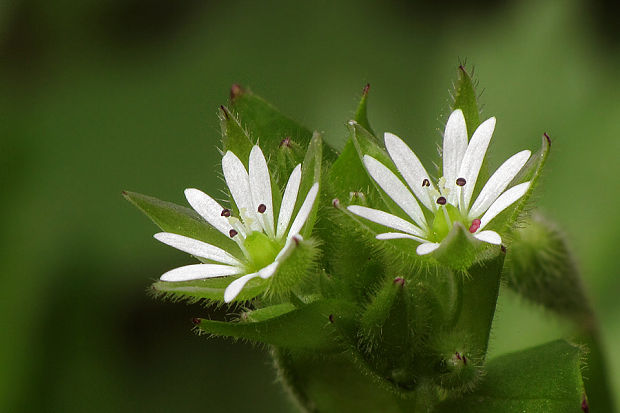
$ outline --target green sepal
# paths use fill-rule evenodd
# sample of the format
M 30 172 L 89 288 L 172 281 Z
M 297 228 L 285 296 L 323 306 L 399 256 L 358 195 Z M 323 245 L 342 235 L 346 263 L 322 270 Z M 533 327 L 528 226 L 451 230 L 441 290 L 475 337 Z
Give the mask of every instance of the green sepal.
M 475 262 L 478 256 L 489 244 L 483 242 L 475 238 L 461 222 L 455 222 L 452 228 L 448 234 L 442 241 L 438 249 L 428 255 L 442 264 L 447 266 L 454 270 L 465 271 Z
M 382 287 L 367 306 L 360 320 L 360 341 L 361 353 L 377 373 L 396 385 L 406 388 L 410 388 L 414 385 L 413 360 L 413 348 L 412 344 L 414 333 L 411 320 L 414 316 L 414 307 L 404 278 L 398 277 L 394 279 L 386 277 Z
M 282 303 L 261 308 L 254 310 L 249 311 L 245 311 L 240 314 L 239 322 L 249 322 L 247 323 L 260 322 L 265 321 L 283 315 L 292 311 L 296 309 L 295 305 L 291 303 Z
M 374 136 L 376 136 L 370 125 L 367 114 L 367 104 L 370 87 L 370 84 L 366 84 L 363 90 L 362 96 L 358 105 L 355 115 L 354 120 Z
M 260 143 L 266 155 L 276 155 L 284 141 L 288 138 L 289 142 L 302 148 L 306 148 L 312 138 L 313 134 L 311 130 L 281 113 L 279 110 L 259 96 L 247 89 L 242 88 L 238 85 L 233 85 L 231 92 L 230 107 L 238 116 L 241 122 L 250 133 L 252 138 Z M 326 157 L 331 158 L 336 157 L 331 150 L 326 150 Z M 295 164 L 301 162 L 302 158 L 297 158 Z
M 462 111 L 466 122 L 469 139 L 480 124 L 480 113 L 476 98 L 476 93 L 474 83 L 471 77 L 467 72 L 463 65 L 460 65 L 458 69 L 458 79 L 455 85 L 453 93 L 453 101 L 451 107 L 452 111 L 459 109 Z
M 219 277 L 187 281 L 170 282 L 164 281 L 157 281 L 150 286 L 155 296 L 161 296 L 175 300 L 185 300 L 191 303 L 201 301 L 216 304 L 224 304 L 224 291 L 231 282 L 241 276 L 233 276 Z M 267 280 L 258 277 L 249 281 L 235 298 L 235 302 L 241 302 L 250 300 L 256 297 L 262 293 L 267 289 L 269 284 Z
M 252 148 L 257 142 L 251 138 L 249 132 L 245 129 L 236 115 L 227 108 L 223 106 L 221 106 L 218 114 L 220 119 L 220 125 L 222 136 L 222 146 L 223 152 L 231 151 L 239 158 L 246 168 L 248 167 L 250 153 Z
M 292 350 L 300 350 L 332 352 L 341 350 L 343 345 L 333 324 L 337 323 L 342 319 L 354 319 L 356 311 L 356 307 L 347 302 L 335 300 L 320 300 L 278 316 L 255 322 L 237 322 L 233 323 L 200 319 L 196 326 L 200 332 L 218 336 L 224 336 L 242 339 L 257 343 L 269 344 Z
M 163 231 L 185 236 L 218 246 L 228 251 L 239 251 L 238 247 L 234 241 L 211 226 L 192 209 L 169 202 L 160 200 L 153 197 L 133 192 L 123 191 L 123 196 L 130 202 L 139 209 L 157 225 Z
M 593 311 L 589 303 L 574 256 L 570 250 L 565 237 L 557 227 L 539 214 L 534 214 L 522 223 L 511 234 L 512 241 L 508 250 L 508 262 L 506 274 L 506 280 L 509 287 L 528 299 L 544 306 L 548 309 L 562 316 L 577 322 L 578 325 L 592 325 L 594 321 Z
M 538 412 L 553 413 L 582 413 L 586 410 L 584 386 L 581 371 L 582 352 L 580 348 L 563 340 L 559 340 L 528 349 L 498 357 L 488 362 L 485 376 L 473 392 L 441 402 L 433 412 L 442 413 L 495 413 L 499 412 L 506 413 Z
M 316 240 L 310 238 L 301 240 L 293 240 L 293 246 L 291 251 L 287 257 L 283 259 L 277 271 L 269 280 L 269 286 L 267 290 L 267 296 L 286 299 L 290 294 L 306 277 L 312 273 L 320 252 Z

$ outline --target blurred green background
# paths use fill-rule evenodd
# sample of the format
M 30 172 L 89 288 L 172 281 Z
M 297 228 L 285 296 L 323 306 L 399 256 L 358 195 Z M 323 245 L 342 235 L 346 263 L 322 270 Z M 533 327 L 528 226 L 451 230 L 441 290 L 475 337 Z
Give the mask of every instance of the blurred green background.
M 223 187 L 219 177 L 217 107 L 224 103 L 233 81 L 248 86 L 309 127 L 324 131 L 328 140 L 340 147 L 363 85 L 371 82 L 370 117 L 376 131 L 390 130 L 409 140 L 422 159 L 432 157 L 447 110 L 449 88 L 460 59 L 476 66 L 486 115 L 499 118 L 491 152 L 492 166 L 523 148 L 537 149 L 543 131 L 555 140 L 543 188 L 538 194 L 540 208 L 564 227 L 577 254 L 589 292 L 600 317 L 607 353 L 620 348 L 620 274 L 616 249 L 620 239 L 617 206 L 620 168 L 619 33 L 610 2 L 556 1 L 489 2 L 325 1 L 302 2 L 119 0 L 57 1 L 21 0 L 0 3 L 0 152 L 3 229 L 0 233 L 1 280 L 0 307 L 0 412 L 219 411 L 294 412 L 294 407 L 277 383 L 265 349 L 193 335 L 191 316 L 223 317 L 226 312 L 154 300 L 145 293 L 149 283 L 166 270 L 192 261 L 184 254 L 157 243 L 151 236 L 157 229 L 119 195 L 124 188 L 184 204 L 183 188 L 195 186 L 213 194 Z M 502 289 L 490 350 L 496 355 L 567 334 L 568 326 Z M 615 394 L 620 396 L 620 357 L 609 357 Z

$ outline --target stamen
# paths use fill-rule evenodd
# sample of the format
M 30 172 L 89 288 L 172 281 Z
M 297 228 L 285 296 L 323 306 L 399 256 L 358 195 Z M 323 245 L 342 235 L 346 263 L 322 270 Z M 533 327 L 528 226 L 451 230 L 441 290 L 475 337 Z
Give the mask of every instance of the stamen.
M 231 213 L 230 209 L 223 209 L 221 213 L 221 217 L 222 216 L 227 218 L 231 216 Z
M 393 281 L 393 283 L 398 285 L 402 287 L 405 283 L 405 279 L 401 277 L 396 277 Z
M 235 230 L 233 229 L 232 228 L 229 232 L 230 237 L 233 238 L 239 233 Z
M 479 219 L 474 219 L 469 229 L 469 232 L 473 234 L 474 233 L 479 229 L 481 224 L 481 220 Z
M 437 204 L 441 205 L 445 205 L 447 202 L 446 198 L 442 196 L 440 197 L 436 200 Z
M 466 179 L 461 177 L 456 180 L 456 185 L 461 186 L 461 187 L 465 185 L 466 183 Z
M 280 141 L 279 147 L 291 147 L 291 139 L 290 137 L 286 137 Z
M 422 183 L 422 187 L 430 187 L 430 182 L 429 180 L 425 178 Z
M 263 213 L 266 211 L 266 205 L 264 204 L 260 204 L 258 207 L 258 212 L 262 214 Z

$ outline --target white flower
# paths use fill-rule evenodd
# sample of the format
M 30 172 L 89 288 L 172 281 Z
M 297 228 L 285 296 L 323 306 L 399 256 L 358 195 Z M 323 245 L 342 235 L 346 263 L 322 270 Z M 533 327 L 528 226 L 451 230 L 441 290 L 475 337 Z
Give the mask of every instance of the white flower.
M 385 192 L 411 219 L 407 220 L 383 211 L 356 205 L 348 206 L 349 211 L 366 219 L 398 231 L 378 234 L 376 238 L 382 240 L 408 238 L 420 243 L 416 250 L 419 255 L 429 254 L 437 249 L 456 221 L 463 223 L 478 240 L 493 244 L 501 244 L 501 237 L 497 232 L 483 229 L 502 211 L 519 199 L 528 191 L 531 182 L 525 182 L 506 189 L 509 184 L 529 159 L 531 153 L 528 149 L 517 153 L 504 162 L 487 181 L 474 202 L 470 205 L 479 172 L 495 127 L 495 118 L 488 119 L 477 128 L 469 142 L 464 116 L 461 110 L 454 110 L 447 121 L 443 142 L 443 175 L 435 185 L 414 152 L 398 137 L 390 133 L 384 135 L 386 149 L 400 174 L 408 186 L 386 166 L 371 156 L 365 155 L 363 161 L 368 173 Z M 426 215 L 418 203 L 428 210 Z
M 313 184 L 291 225 L 291 220 L 296 203 L 301 182 L 301 164 L 296 166 L 290 176 L 284 192 L 276 223 L 273 204 L 270 175 L 264 155 L 258 146 L 254 146 L 251 151 L 249 161 L 249 173 L 236 155 L 229 151 L 223 156 L 222 167 L 225 179 L 241 217 L 233 217 L 230 209 L 224 208 L 215 200 L 198 189 L 185 189 L 185 195 L 192 208 L 206 220 L 210 225 L 236 242 L 240 250 L 239 258 L 216 246 L 195 239 L 172 233 L 163 232 L 153 235 L 157 240 L 193 255 L 214 262 L 183 266 L 167 272 L 160 277 L 162 281 L 185 281 L 208 278 L 243 275 L 230 283 L 224 293 L 224 302 L 230 302 L 236 297 L 247 282 L 256 277 L 267 279 L 274 275 L 279 267 L 302 237 L 299 233 L 309 217 L 318 193 L 318 183 Z

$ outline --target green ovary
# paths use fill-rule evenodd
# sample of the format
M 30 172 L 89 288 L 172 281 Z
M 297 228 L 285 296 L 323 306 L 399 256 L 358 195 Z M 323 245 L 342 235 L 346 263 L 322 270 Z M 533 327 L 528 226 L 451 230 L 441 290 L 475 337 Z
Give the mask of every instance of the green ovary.
M 273 262 L 283 246 L 263 233 L 255 231 L 248 235 L 244 242 L 244 246 L 249 256 L 249 266 L 251 271 L 257 271 Z
M 470 228 L 471 222 L 467 220 L 467 217 L 463 217 L 458 209 L 449 203 L 444 206 L 439 207 L 435 214 L 430 230 L 430 239 L 436 242 L 441 242 L 448 234 L 452 228 L 455 222 L 461 222 L 466 228 Z M 450 222 L 447 221 L 449 217 Z

